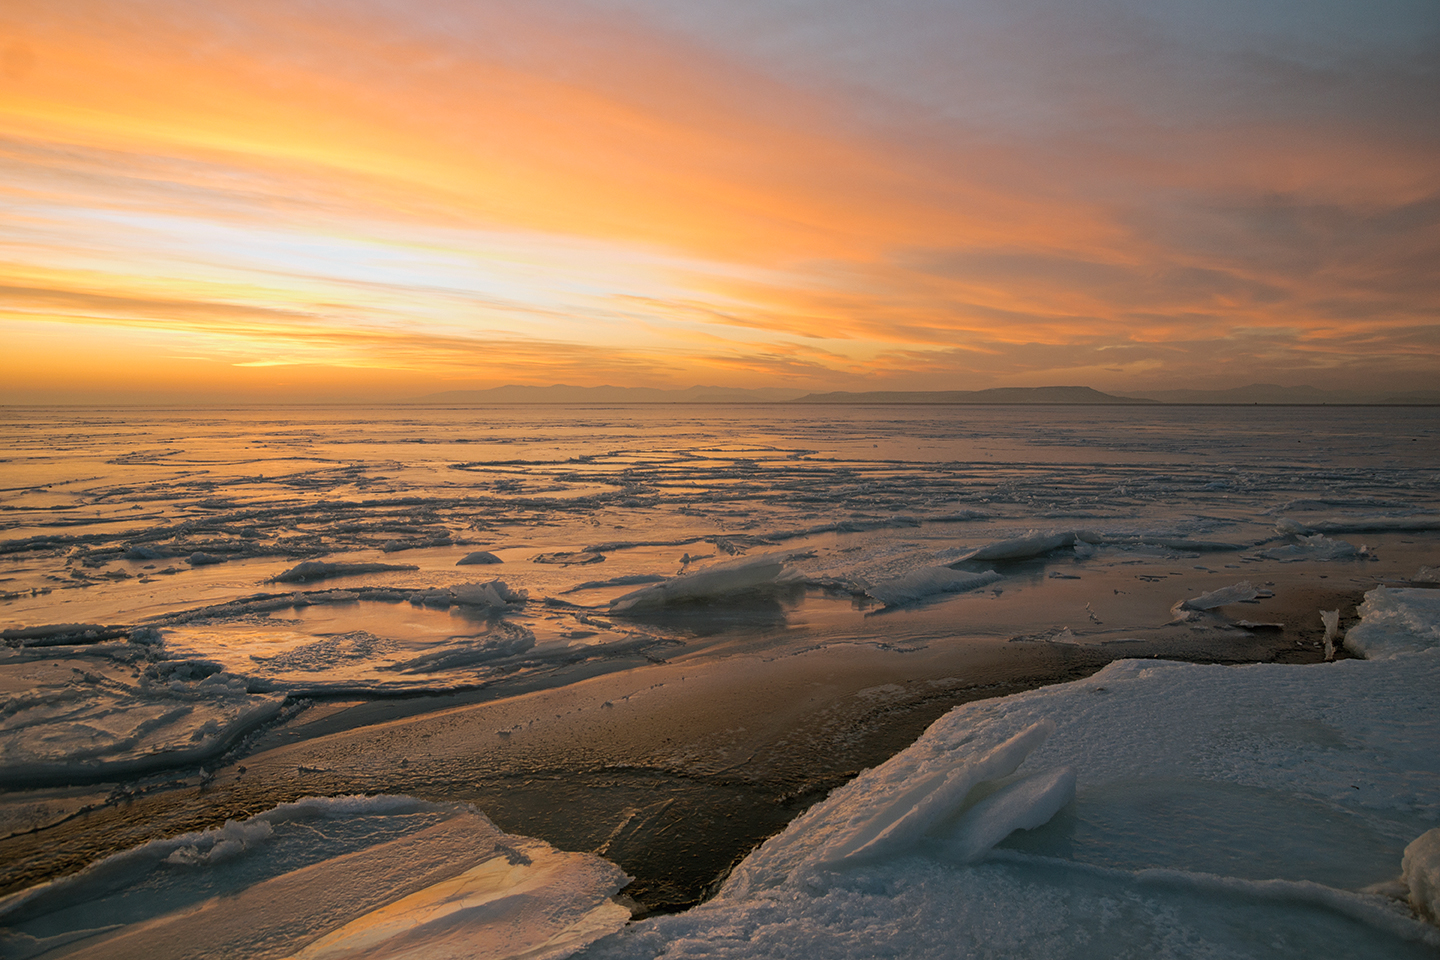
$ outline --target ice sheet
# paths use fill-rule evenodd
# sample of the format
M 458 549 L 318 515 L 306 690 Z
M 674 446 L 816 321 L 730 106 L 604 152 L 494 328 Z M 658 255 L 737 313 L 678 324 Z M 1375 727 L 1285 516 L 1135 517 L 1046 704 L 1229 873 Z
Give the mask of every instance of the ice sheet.
M 206 831 L 155 841 L 96 863 L 85 871 L 0 900 L 0 948 L 13 960 L 56 957 L 159 960 L 200 956 L 247 958 L 434 957 L 561 957 L 625 924 L 630 912 L 609 899 L 628 880 L 617 867 L 593 855 L 561 852 L 540 841 L 504 834 L 479 813 L 459 804 L 433 804 L 401 796 L 308 798 Z
M 0 781 L 10 786 L 89 781 L 118 777 L 170 766 L 203 761 L 223 751 L 244 734 L 279 715 L 285 697 L 251 690 L 247 680 L 210 661 L 167 657 L 162 648 L 147 637 L 140 642 L 0 651 L 0 680 L 12 691 L 0 705 Z

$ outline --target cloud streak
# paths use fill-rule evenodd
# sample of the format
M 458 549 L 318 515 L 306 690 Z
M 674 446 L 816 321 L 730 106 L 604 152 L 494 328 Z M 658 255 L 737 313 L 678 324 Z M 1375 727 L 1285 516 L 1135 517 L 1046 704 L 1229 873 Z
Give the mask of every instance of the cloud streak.
M 7 358 L 11 400 L 58 396 L 120 356 L 154 389 L 189 390 L 216 363 L 239 371 L 286 367 L 318 397 L 401 395 L 432 374 L 469 387 L 511 382 L 791 385 L 813 388 L 965 388 L 1065 380 L 1107 388 L 1232 384 L 1254 378 L 1372 389 L 1426 388 L 1440 375 L 1433 339 L 1440 304 L 1440 78 L 1425 54 L 1440 37 L 1440 14 L 1426 5 L 1294 7 L 1231 3 L 957 4 L 912 0 L 884 7 L 833 0 L 667 4 L 652 0 L 538 0 L 534 4 L 232 1 L 14 2 L 0 21 L 0 334 L 25 347 Z M 68 367 L 42 351 L 67 340 Z

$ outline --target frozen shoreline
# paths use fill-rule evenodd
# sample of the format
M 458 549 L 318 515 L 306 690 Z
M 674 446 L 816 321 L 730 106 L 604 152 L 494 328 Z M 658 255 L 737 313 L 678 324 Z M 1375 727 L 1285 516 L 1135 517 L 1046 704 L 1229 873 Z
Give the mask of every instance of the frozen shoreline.
M 223 414 L 204 423 L 167 414 L 114 431 L 103 416 L 64 424 L 12 423 L 15 456 L 1 465 L 4 648 L 0 767 L 30 786 L 0 792 L 9 891 L 147 841 L 216 827 L 313 794 L 406 793 L 433 803 L 473 803 L 510 834 L 600 854 L 638 878 L 629 888 L 646 908 L 677 908 L 708 896 L 734 860 L 836 786 L 900 753 L 946 708 L 1088 675 L 1116 658 L 1154 657 L 1210 663 L 1319 661 L 1353 622 L 1353 605 L 1375 584 L 1434 578 L 1440 538 L 1428 448 L 1438 429 L 1434 411 L 1407 411 L 1381 423 L 1362 411 L 1049 411 L 862 409 L 792 421 L 752 409 L 706 418 L 700 410 L 509 411 L 479 424 L 471 411 L 346 411 Z M 1044 853 L 1013 848 L 1009 870 L 1044 874 Z M 1050 797 L 1065 788 L 1060 774 L 1033 789 Z M 1088 863 L 1097 884 L 1121 866 Z

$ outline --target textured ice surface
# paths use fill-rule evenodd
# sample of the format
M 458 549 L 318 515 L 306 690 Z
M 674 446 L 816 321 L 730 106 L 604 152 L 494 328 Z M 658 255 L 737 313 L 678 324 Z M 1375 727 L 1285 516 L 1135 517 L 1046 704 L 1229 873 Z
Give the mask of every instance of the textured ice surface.
M 1350 660 L 1311 666 L 1206 666 L 1157 661 L 1117 661 L 1086 680 L 959 707 L 935 723 L 913 746 L 834 792 L 739 864 L 716 899 L 684 915 L 646 920 L 589 948 L 592 957 L 848 957 L 881 953 L 918 957 L 1428 957 L 1440 946 L 1440 931 L 1414 917 L 1406 904 L 1362 890 L 1397 876 L 1408 843 L 1407 881 L 1429 903 L 1430 842 L 1413 841 L 1440 820 L 1440 713 L 1433 708 L 1440 683 L 1440 651 L 1420 637 L 1410 642 L 1410 653 L 1379 661 Z M 1396 591 L 1376 590 L 1361 611 L 1365 622 L 1393 620 Z M 1013 828 L 1031 826 L 976 863 L 973 856 Z M 1434 629 L 1412 609 L 1390 628 Z
M 1381 587 L 1366 594 L 1366 599 L 1358 609 L 1363 619 L 1347 632 L 1344 643 L 1347 648 L 1369 659 L 1385 659 L 1419 650 L 1434 650 L 1440 647 L 1440 590 L 1415 588 L 1391 589 Z
M 982 792 L 1010 776 L 1055 728 L 1049 720 L 1035 724 L 977 756 L 941 756 L 884 790 L 877 791 L 847 810 L 847 819 L 813 854 L 807 849 L 804 855 L 823 868 L 837 869 L 852 864 L 880 861 L 914 852 L 926 841 L 942 845 L 955 860 L 964 863 L 975 860 L 1015 829 L 1037 827 L 1073 797 L 1074 776 L 1066 769 L 1060 777 L 1040 775 L 1046 781 L 1043 789 L 1017 789 L 1034 780 L 1004 786 L 986 797 Z M 772 857 L 784 857 L 777 840 L 770 851 Z M 815 838 L 807 836 L 798 839 L 808 848 Z
M 284 697 L 251 691 L 245 678 L 226 672 L 219 663 L 193 659 L 167 659 L 159 645 L 147 642 L 112 642 L 75 648 L 47 645 L 40 648 L 0 649 L 0 679 L 11 691 L 0 705 L 0 782 L 10 785 L 116 777 L 161 767 L 201 761 L 223 750 L 239 736 L 280 714 Z
M 623 925 L 630 913 L 609 899 L 628 880 L 619 868 L 593 855 L 561 852 L 539 841 L 503 834 L 482 815 L 463 805 L 427 803 L 402 796 L 308 798 L 209 830 L 156 841 L 100 861 L 80 873 L 0 899 L 0 947 L 7 958 L 59 957 L 163 959 L 189 957 L 510 957 L 559 958 Z
M 1408 845 L 1403 855 L 1401 879 L 1406 888 L 1408 900 L 1417 913 L 1440 926 L 1440 828 L 1433 828 Z

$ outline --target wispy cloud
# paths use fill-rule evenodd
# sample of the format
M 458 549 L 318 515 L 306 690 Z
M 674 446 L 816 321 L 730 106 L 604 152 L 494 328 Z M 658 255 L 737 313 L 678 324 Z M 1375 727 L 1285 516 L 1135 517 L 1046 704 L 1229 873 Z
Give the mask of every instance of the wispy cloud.
M 382 0 L 337 3 L 13 0 L 0 24 L 0 333 L 24 347 L 0 360 L 13 382 L 61 392 L 74 375 L 40 354 L 68 336 L 67 359 L 97 376 L 118 356 L 149 385 L 199 383 L 198 370 L 289 371 L 319 390 L 406 391 L 428 374 L 483 385 L 509 381 L 635 382 L 966 387 L 1060 379 L 1108 388 L 1262 378 L 1363 386 L 1432 384 L 1440 368 L 1428 333 L 1440 319 L 1440 81 L 1426 55 L 1440 36 L 1440 12 L 1384 0 L 1358 18 L 1240 4 L 962 4 L 909 0 L 897 5 L 743 0 L 543 0 L 523 5 L 435 0 L 400 7 Z

